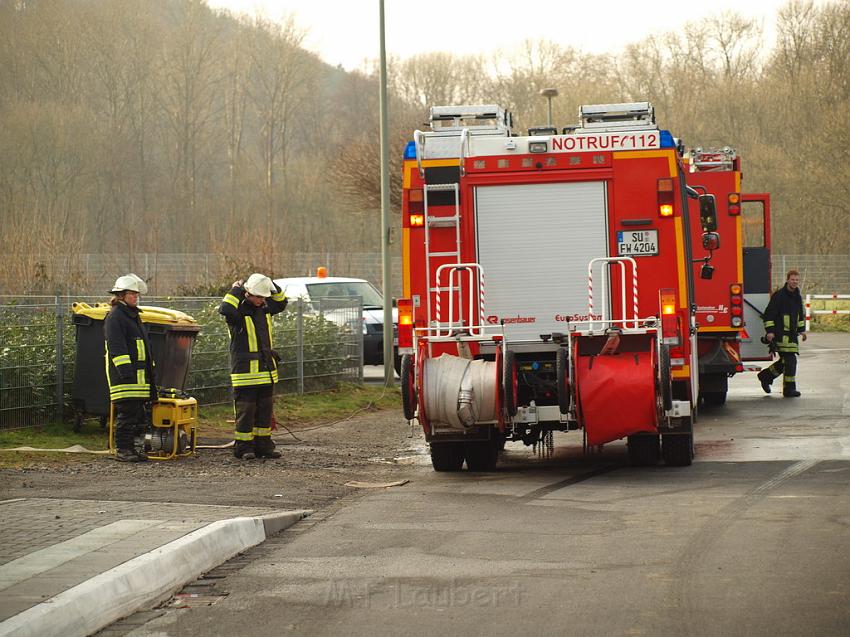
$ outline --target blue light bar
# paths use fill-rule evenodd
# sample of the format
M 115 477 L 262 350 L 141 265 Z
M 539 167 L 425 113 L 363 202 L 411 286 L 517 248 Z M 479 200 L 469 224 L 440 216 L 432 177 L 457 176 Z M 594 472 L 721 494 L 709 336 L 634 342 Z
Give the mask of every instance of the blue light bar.
M 407 144 L 405 148 L 404 155 L 404 160 L 411 159 L 416 159 L 416 146 L 415 142 L 411 140 Z
M 674 138 L 671 133 L 667 130 L 660 130 L 660 144 L 661 148 L 676 148 L 676 144 Z

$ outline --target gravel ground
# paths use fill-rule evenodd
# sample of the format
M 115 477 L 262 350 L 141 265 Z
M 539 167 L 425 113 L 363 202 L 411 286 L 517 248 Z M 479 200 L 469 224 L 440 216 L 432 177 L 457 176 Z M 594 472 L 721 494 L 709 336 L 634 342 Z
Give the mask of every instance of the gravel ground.
M 274 438 L 283 456 L 280 460 L 241 461 L 234 458 L 231 449 L 199 449 L 194 456 L 166 462 L 120 463 L 104 456 L 71 459 L 64 463 L 34 463 L 19 469 L 0 469 L 0 481 L 3 485 L 1 498 L 49 497 L 80 499 L 98 499 L 276 507 L 284 509 L 308 508 L 317 510 L 361 489 L 344 485 L 351 481 L 379 483 L 405 479 L 431 465 L 420 428 L 412 429 L 403 418 L 400 409 L 362 413 L 342 422 L 291 430 L 293 435 L 283 431 L 275 432 Z

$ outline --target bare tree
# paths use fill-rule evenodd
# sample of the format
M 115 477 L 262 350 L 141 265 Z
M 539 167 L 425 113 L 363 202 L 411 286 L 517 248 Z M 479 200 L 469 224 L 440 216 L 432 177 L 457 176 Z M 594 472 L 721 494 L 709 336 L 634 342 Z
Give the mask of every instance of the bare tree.
M 264 191 L 266 202 L 265 211 L 266 215 L 265 224 L 267 235 L 273 235 L 276 227 L 275 216 L 280 211 L 285 217 L 285 210 L 279 210 L 277 204 L 277 180 L 278 170 L 285 174 L 287 138 L 295 107 L 304 94 L 306 81 L 304 70 L 306 55 L 299 47 L 304 35 L 291 17 L 281 26 L 262 18 L 256 20 L 255 25 L 256 36 L 251 50 L 251 69 L 249 95 L 259 122 Z M 269 236 L 271 246 L 277 243 L 274 236 Z

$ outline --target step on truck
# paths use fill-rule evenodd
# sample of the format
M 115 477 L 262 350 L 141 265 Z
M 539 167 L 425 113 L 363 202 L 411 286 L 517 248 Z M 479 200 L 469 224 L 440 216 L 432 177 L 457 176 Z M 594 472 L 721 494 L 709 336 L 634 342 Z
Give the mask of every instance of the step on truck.
M 710 192 L 716 196 L 717 217 L 707 221 L 711 231 L 718 231 L 723 238 L 723 249 L 715 251 L 713 261 L 695 281 L 696 286 L 698 338 L 699 397 L 702 404 L 718 406 L 725 404 L 728 388 L 728 379 L 737 373 L 760 369 L 747 363 L 770 360 L 769 349 L 760 339 L 765 335 L 761 314 L 769 302 L 771 279 L 770 197 L 767 193 L 742 193 L 742 159 L 732 147 L 712 148 L 695 147 L 685 154 L 683 160 L 687 184 L 700 192 Z M 702 229 L 694 225 L 691 240 L 698 244 Z M 692 202 L 691 207 L 694 215 L 696 203 Z
M 514 134 L 510 113 L 495 105 L 431 107 L 429 131 L 416 131 L 405 151 L 403 166 L 403 298 L 398 300 L 402 398 L 405 417 L 421 423 L 436 471 L 492 470 L 506 441 L 519 441 L 551 451 L 554 431 L 578 431 L 586 450 L 626 437 L 630 462 L 637 465 L 690 465 L 693 457 L 693 430 L 699 394 L 695 278 L 709 266 L 720 237 L 709 222 L 717 216 L 714 195 L 688 188 L 681 147 L 670 132 L 658 128 L 651 103 L 582 105 L 578 125 L 560 130 L 543 126 L 523 135 Z

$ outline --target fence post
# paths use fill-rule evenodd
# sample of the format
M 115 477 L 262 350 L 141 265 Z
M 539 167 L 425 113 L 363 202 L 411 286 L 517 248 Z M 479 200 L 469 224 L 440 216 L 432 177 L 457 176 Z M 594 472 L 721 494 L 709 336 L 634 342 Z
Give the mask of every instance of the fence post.
M 304 301 L 300 299 L 298 302 L 296 321 L 296 358 L 297 362 L 298 394 L 304 394 L 304 341 L 303 318 L 303 311 Z
M 56 402 L 56 412 L 58 416 L 57 421 L 61 422 L 64 414 L 64 363 L 63 359 L 64 347 L 64 315 L 61 304 L 60 296 L 56 293 L 54 301 L 55 303 L 56 349 L 55 354 L 56 388 L 55 398 Z
M 363 300 L 362 296 L 356 296 L 356 309 L 358 320 L 358 328 L 355 335 L 355 338 L 359 344 L 358 351 L 358 382 L 362 384 L 364 381 L 365 333 L 364 328 L 365 319 L 363 317 Z
M 810 331 L 811 311 L 811 295 L 807 293 L 805 301 L 805 331 L 808 332 Z

